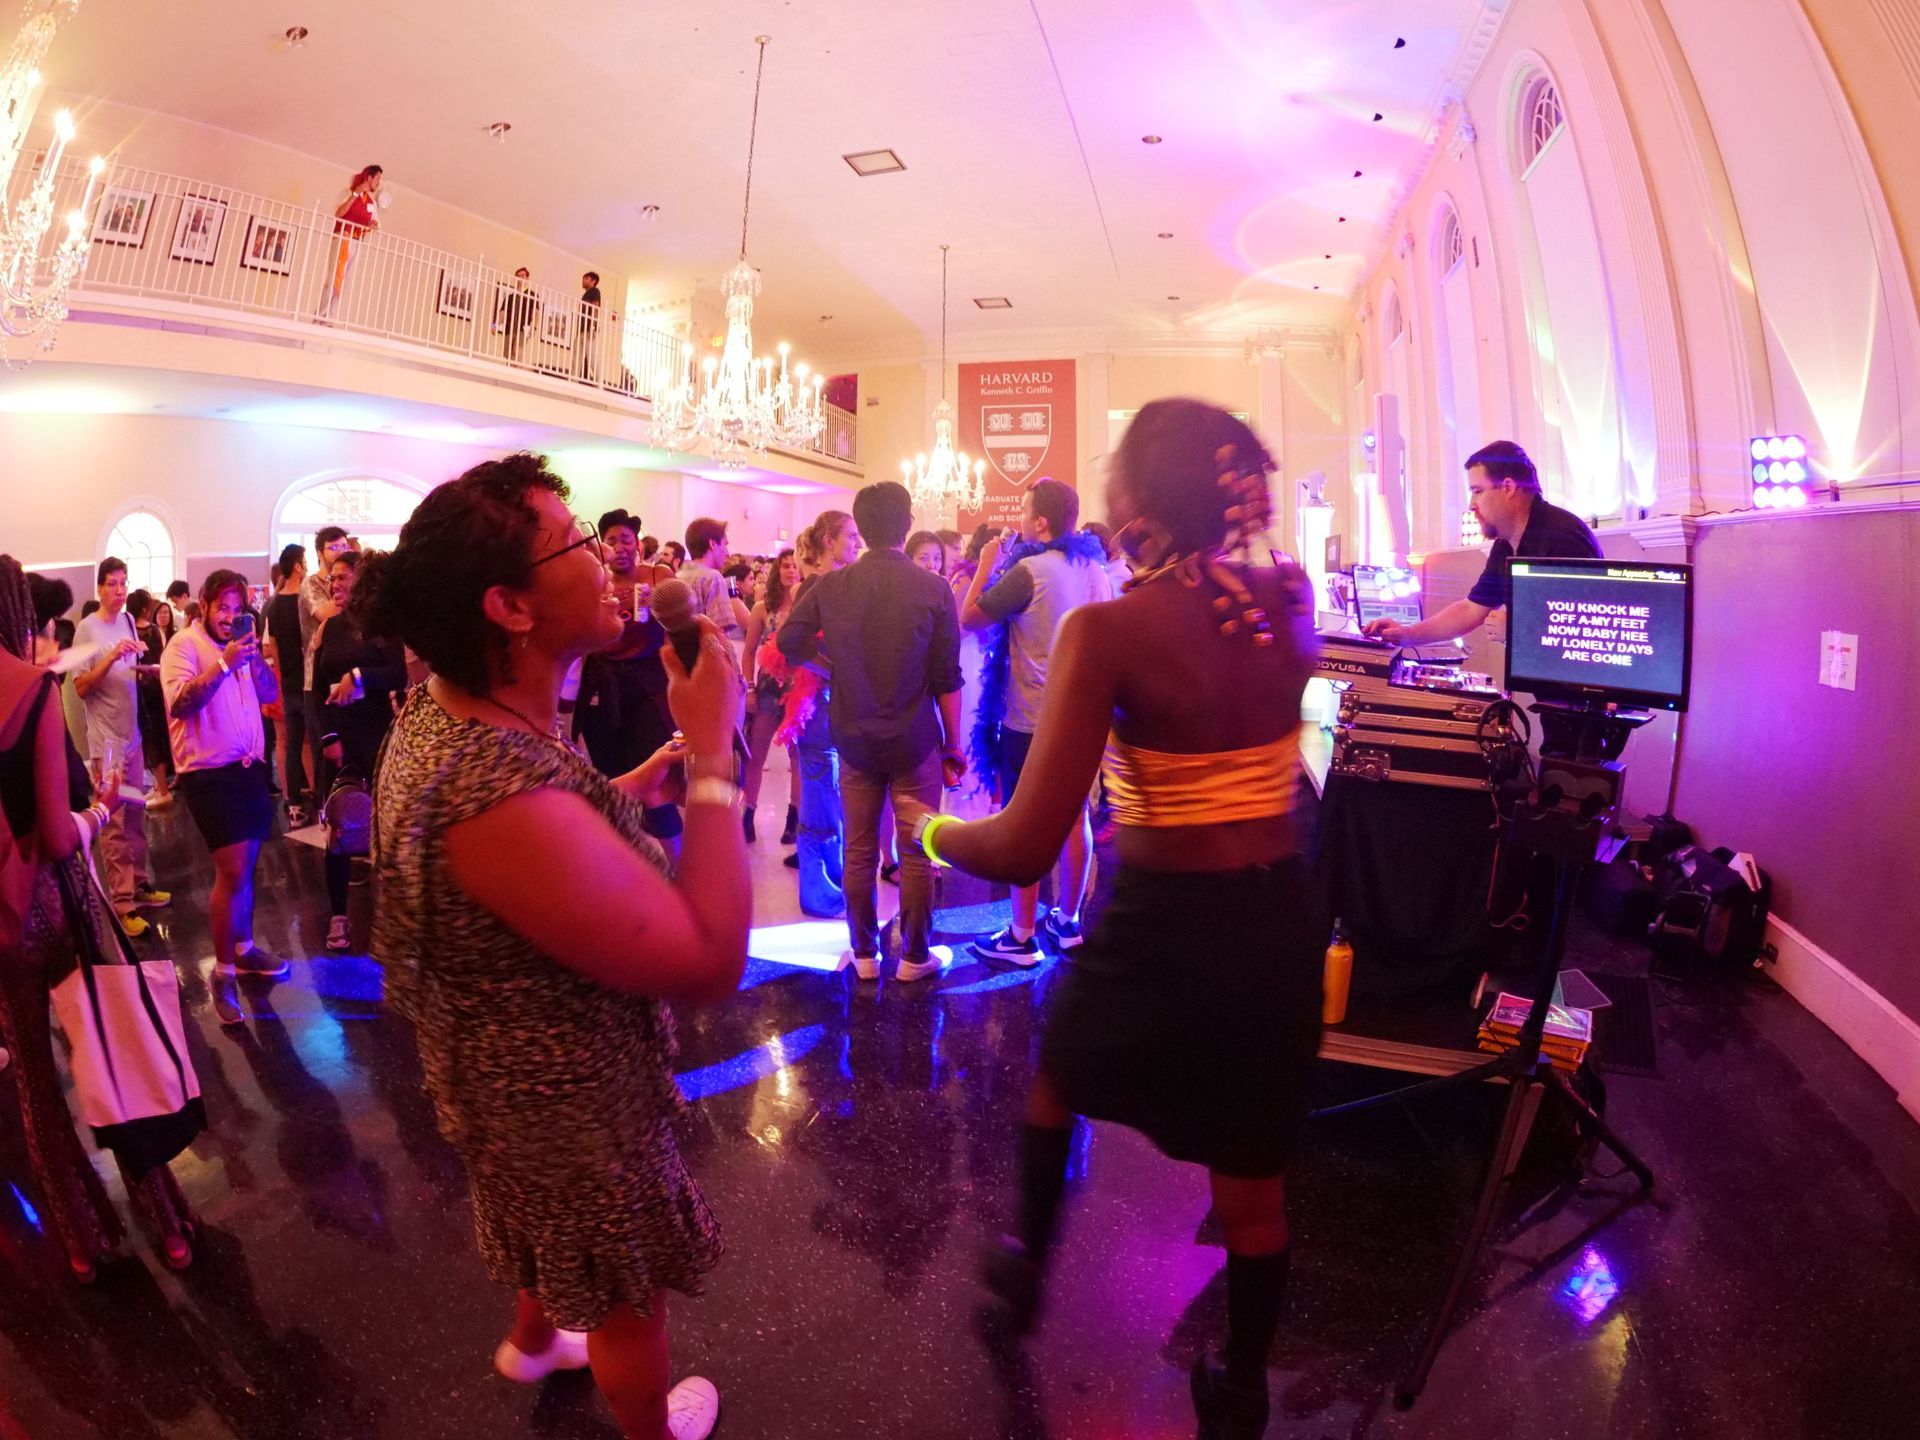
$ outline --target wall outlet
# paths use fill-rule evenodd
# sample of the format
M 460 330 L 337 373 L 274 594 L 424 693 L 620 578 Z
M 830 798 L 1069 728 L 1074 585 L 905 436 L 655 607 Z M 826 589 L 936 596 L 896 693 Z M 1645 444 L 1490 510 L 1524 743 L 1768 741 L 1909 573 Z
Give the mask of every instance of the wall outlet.
M 1851 691 L 1856 689 L 1858 650 L 1858 635 L 1837 631 L 1822 631 L 1819 682 L 1823 686 Z

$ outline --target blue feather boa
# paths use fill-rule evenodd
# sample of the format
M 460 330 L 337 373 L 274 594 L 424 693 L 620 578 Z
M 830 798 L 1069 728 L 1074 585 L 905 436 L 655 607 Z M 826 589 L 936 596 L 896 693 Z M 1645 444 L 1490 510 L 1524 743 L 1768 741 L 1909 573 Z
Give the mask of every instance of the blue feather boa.
M 1008 622 L 1004 621 L 981 633 L 980 694 L 969 744 L 970 769 L 990 794 L 1005 795 L 1004 777 L 1000 772 L 1000 735 L 1003 728 L 1011 661 Z M 1071 560 L 1105 566 L 1108 556 L 1100 537 L 1086 531 L 1077 531 L 1062 539 L 1050 542 L 1022 541 L 1001 552 L 987 589 L 1000 580 L 1017 562 L 1052 549 L 1063 553 Z

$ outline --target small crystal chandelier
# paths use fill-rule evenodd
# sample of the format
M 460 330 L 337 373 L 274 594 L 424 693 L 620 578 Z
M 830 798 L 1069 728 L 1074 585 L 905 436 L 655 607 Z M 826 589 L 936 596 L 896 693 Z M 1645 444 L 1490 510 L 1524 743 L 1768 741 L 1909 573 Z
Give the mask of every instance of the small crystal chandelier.
M 960 512 L 979 512 L 984 506 L 984 461 L 971 461 L 954 446 L 954 409 L 946 397 L 947 285 L 948 245 L 942 244 L 941 348 L 941 398 L 934 410 L 934 445 L 931 455 L 920 454 L 912 461 L 902 461 L 903 480 L 911 494 L 914 512 L 929 521 L 945 518 L 950 509 Z
M 654 397 L 650 433 L 654 444 L 683 452 L 705 443 L 722 468 L 739 469 L 772 446 L 805 447 L 824 430 L 823 375 L 809 376 L 809 366 L 799 362 L 789 376 L 789 345 L 779 345 L 777 374 L 773 357 L 754 357 L 751 324 L 753 302 L 760 289 L 759 274 L 746 258 L 752 168 L 765 49 L 770 37 L 761 34 L 750 137 L 739 262 L 724 277 L 728 329 L 719 356 L 708 355 L 696 369 L 692 340 L 685 347 L 682 374 L 663 373 Z
M 95 186 L 106 164 L 100 156 L 92 160 L 81 205 L 66 216 L 65 236 L 50 256 L 43 256 L 42 247 L 54 218 L 54 191 L 65 149 L 76 133 L 71 113 L 63 110 L 55 118 L 54 138 L 27 193 L 16 206 L 9 201 L 14 171 L 23 150 L 34 96 L 43 80 L 38 66 L 50 46 L 60 20 L 72 15 L 80 0 L 29 0 L 24 22 L 0 71 L 0 354 L 10 369 L 26 362 L 14 360 L 8 342 L 39 338 L 38 350 L 50 350 L 67 313 L 68 289 L 84 268 L 90 245 L 88 230 Z

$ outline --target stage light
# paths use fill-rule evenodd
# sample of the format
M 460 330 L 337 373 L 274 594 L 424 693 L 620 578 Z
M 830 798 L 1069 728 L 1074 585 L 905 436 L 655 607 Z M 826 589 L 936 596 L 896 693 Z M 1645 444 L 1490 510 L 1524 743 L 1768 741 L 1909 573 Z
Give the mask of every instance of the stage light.
M 1776 435 L 1753 436 L 1749 443 L 1752 506 L 1757 509 L 1781 510 L 1804 508 L 1813 502 L 1812 486 L 1817 482 L 1807 443 L 1801 435 Z

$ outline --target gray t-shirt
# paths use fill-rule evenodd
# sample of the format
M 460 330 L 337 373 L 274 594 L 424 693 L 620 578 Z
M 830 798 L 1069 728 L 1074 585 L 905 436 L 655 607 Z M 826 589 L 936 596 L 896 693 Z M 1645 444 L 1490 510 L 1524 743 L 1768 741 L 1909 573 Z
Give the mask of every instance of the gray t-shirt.
M 1049 661 L 1061 623 L 1073 608 L 1114 598 L 1111 580 L 1103 564 L 1073 560 L 1059 550 L 1049 550 L 1019 561 L 979 599 L 979 607 L 994 619 L 1009 621 L 1010 678 L 1003 724 L 1010 729 L 1031 735 L 1036 730 Z
M 117 742 L 126 750 L 139 743 L 136 665 L 144 659 L 144 646 L 133 655 L 119 658 L 82 698 L 87 717 L 89 758 L 99 758 L 108 742 Z M 139 640 L 130 615 L 123 609 L 113 622 L 107 622 L 99 611 L 81 620 L 76 627 L 74 646 L 99 645 L 103 651 L 126 639 Z

